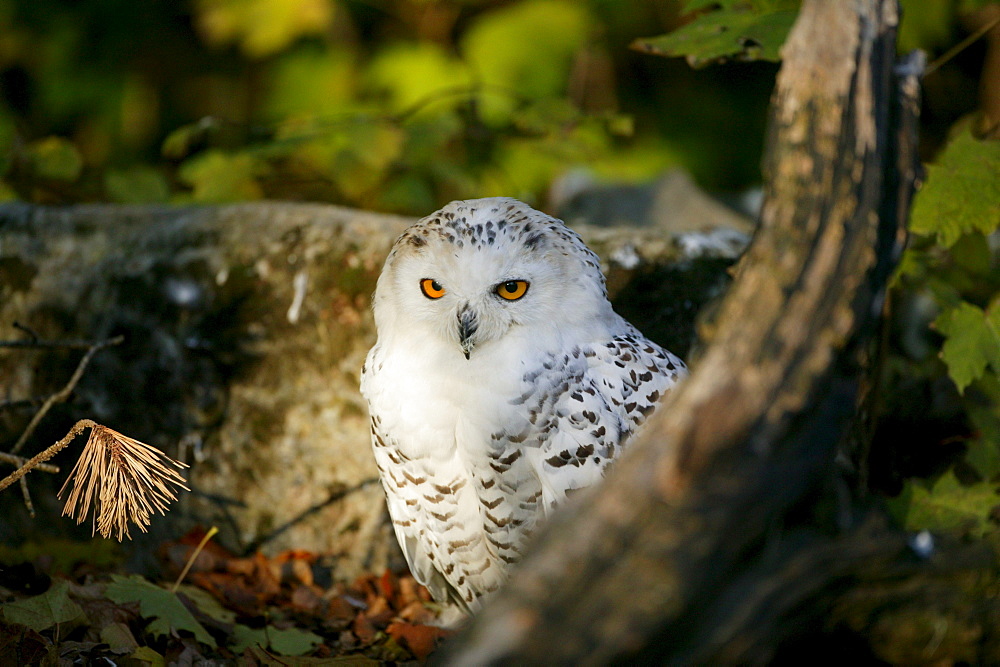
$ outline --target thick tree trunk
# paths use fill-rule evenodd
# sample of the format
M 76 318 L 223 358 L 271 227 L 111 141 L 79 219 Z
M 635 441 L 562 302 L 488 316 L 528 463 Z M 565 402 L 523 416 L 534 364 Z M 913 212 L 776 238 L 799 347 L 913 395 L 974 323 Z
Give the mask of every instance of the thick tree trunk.
M 917 107 L 916 72 L 896 72 L 894 52 L 898 16 L 896 0 L 806 1 L 783 51 L 784 61 L 774 92 L 766 169 L 767 187 L 761 227 L 718 314 L 716 332 L 687 382 L 672 397 L 602 486 L 551 520 L 509 585 L 444 652 L 449 664 L 595 664 L 640 658 L 678 664 L 767 661 L 795 613 L 798 629 L 817 619 L 801 601 L 896 559 L 906 548 L 904 538 L 880 529 L 878 520 L 855 528 L 838 528 L 830 502 L 838 447 L 849 439 L 864 383 L 861 362 L 874 334 L 887 278 L 896 259 L 916 173 L 914 120 Z

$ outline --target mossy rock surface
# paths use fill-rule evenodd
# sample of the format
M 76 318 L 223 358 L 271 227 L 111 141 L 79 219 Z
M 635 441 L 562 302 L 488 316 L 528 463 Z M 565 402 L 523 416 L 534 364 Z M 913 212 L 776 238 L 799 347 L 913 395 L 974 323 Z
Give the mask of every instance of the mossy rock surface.
M 193 490 L 165 517 L 154 520 L 153 533 L 135 540 L 139 566 L 159 541 L 198 524 L 219 526 L 222 540 L 234 549 L 307 549 L 323 553 L 343 578 L 384 565 L 396 556 L 369 447 L 367 410 L 358 388 L 361 363 L 375 336 L 369 301 L 387 251 L 411 219 L 322 205 L 269 202 L 215 207 L 178 208 L 89 205 L 63 208 L 0 204 L 0 340 L 23 338 L 15 321 L 45 339 L 102 339 L 123 334 L 125 343 L 97 353 L 69 401 L 53 411 L 23 452 L 31 455 L 61 437 L 75 420 L 86 416 L 190 463 L 188 475 Z M 700 262 L 680 257 L 663 227 L 583 227 L 579 229 L 602 256 L 621 310 L 663 343 L 684 354 L 693 336 L 694 312 L 725 285 L 727 261 Z M 0 349 L 0 382 L 7 401 L 47 395 L 65 384 L 83 353 L 79 350 Z M 13 543 L 39 532 L 88 535 L 62 518 L 55 492 L 64 476 L 30 475 L 38 518 L 31 521 L 17 492 L 0 495 L 0 531 Z M 0 411 L 0 450 L 8 452 L 34 411 L 30 404 Z M 80 451 L 82 441 L 56 459 L 66 473 Z M 624 252 L 640 259 L 624 268 L 613 259 Z

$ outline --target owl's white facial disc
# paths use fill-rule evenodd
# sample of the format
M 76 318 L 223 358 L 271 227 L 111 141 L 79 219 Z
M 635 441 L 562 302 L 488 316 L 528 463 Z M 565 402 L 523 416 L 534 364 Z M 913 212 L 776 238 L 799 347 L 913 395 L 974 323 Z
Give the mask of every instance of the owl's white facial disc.
M 380 337 L 394 331 L 427 336 L 469 359 L 491 344 L 513 334 L 559 340 L 564 333 L 609 316 L 610 310 L 596 256 L 561 222 L 510 198 L 494 198 L 454 202 L 410 227 L 395 243 L 379 280 L 373 305 Z

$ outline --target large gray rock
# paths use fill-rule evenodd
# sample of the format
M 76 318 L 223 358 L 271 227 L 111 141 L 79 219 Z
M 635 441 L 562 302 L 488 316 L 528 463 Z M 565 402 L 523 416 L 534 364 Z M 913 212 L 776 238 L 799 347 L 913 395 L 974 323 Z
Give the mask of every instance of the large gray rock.
M 46 339 L 126 337 L 123 344 L 97 353 L 69 403 L 54 411 L 25 450 L 29 456 L 61 437 L 76 419 L 87 417 L 155 446 L 192 465 L 187 474 L 193 489 L 168 516 L 154 520 L 154 534 L 136 542 L 142 548 L 197 524 L 219 526 L 223 543 L 240 550 L 306 549 L 321 552 L 340 578 L 384 566 L 396 553 L 370 451 L 366 407 L 358 391 L 360 366 L 375 336 L 368 301 L 389 246 L 411 220 L 324 205 L 259 203 L 231 206 L 188 208 L 89 206 L 55 208 L 13 204 L 0 205 L 0 340 L 23 337 L 12 325 L 18 321 Z M 663 343 L 683 354 L 693 334 L 694 312 L 725 283 L 725 261 L 705 264 L 680 255 L 677 244 L 657 228 L 581 228 L 605 260 L 612 289 L 626 298 L 619 308 Z M 82 352 L 75 350 L 0 349 L 0 401 L 49 394 L 66 382 Z M 60 518 L 53 491 L 61 481 L 38 472 L 29 475 L 40 517 L 29 521 L 18 493 L 0 495 L 0 529 L 6 541 L 19 541 L 39 532 L 74 533 L 70 520 Z M 33 411 L 0 409 L 0 450 L 8 451 Z M 59 459 L 66 471 L 80 451 L 82 441 Z

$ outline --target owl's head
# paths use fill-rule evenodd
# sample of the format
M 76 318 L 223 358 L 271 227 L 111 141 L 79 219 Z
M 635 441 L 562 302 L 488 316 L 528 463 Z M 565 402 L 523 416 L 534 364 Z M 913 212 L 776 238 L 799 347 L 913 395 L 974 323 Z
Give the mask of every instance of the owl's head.
M 572 344 L 571 335 L 604 324 L 612 315 L 597 257 L 572 230 L 559 221 L 511 198 L 490 198 L 453 202 L 409 227 L 394 244 L 378 281 L 373 305 L 380 340 L 397 335 L 430 337 L 469 359 L 480 348 L 511 335 L 558 339 Z

